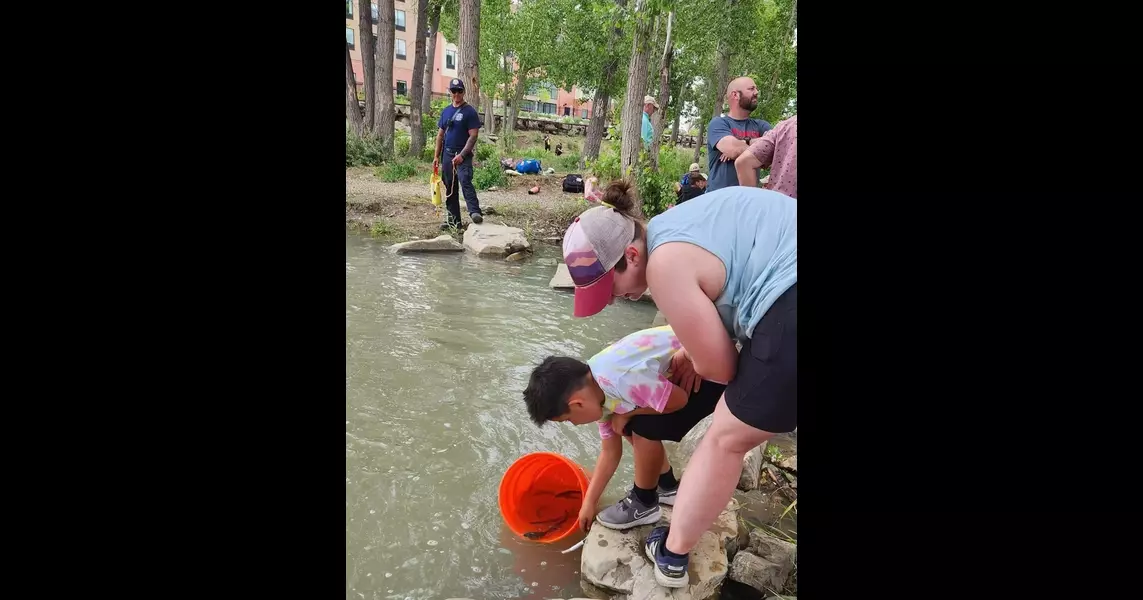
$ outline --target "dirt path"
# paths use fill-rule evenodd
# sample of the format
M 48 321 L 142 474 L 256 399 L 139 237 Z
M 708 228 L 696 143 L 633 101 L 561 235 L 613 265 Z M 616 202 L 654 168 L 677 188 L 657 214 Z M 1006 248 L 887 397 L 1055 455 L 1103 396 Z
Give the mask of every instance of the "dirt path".
M 418 175 L 406 181 L 393 183 L 384 182 L 376 177 L 373 168 L 347 168 L 348 190 L 346 201 L 346 222 L 351 226 L 371 231 L 376 235 L 397 241 L 416 238 L 434 237 L 440 234 L 439 226 L 444 220 L 443 208 L 439 210 L 431 204 L 426 165 L 420 165 Z M 479 191 L 478 196 L 486 221 L 522 228 L 531 241 L 558 241 L 575 216 L 590 206 L 580 194 L 564 193 L 561 186 L 564 174 L 558 173 L 550 176 L 528 175 L 509 177 L 507 189 Z M 528 195 L 527 189 L 540 185 L 540 194 Z M 464 214 L 463 220 L 466 224 L 470 218 Z M 463 192 L 460 201 L 464 212 Z

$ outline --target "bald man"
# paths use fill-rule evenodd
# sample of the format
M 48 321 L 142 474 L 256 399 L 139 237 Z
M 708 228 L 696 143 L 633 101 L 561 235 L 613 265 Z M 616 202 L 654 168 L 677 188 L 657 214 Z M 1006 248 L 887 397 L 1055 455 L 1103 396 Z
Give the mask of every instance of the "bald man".
M 716 116 L 709 122 L 707 135 L 708 143 L 708 193 L 721 188 L 738 185 L 738 175 L 735 168 L 735 160 L 747 149 L 748 145 L 759 139 L 762 135 L 772 128 L 766 120 L 749 118 L 750 113 L 757 107 L 759 92 L 753 80 L 747 77 L 741 77 L 730 82 L 727 89 L 727 101 L 730 107 L 728 116 Z

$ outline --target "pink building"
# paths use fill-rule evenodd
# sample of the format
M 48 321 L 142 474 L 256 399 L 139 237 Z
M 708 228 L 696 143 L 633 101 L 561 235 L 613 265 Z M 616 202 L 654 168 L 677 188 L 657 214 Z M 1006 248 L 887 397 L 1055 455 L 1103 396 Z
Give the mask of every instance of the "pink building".
M 407 96 L 412 87 L 415 38 L 419 20 L 416 3 L 403 0 L 394 0 L 394 18 L 395 38 L 393 56 L 394 63 L 392 84 L 395 94 Z M 434 95 L 446 95 L 448 81 L 457 75 L 457 49 L 455 44 L 447 41 L 442 34 L 437 33 L 436 56 L 431 58 L 435 69 L 431 87 Z M 351 44 L 351 60 L 356 80 L 360 86 L 364 81 L 359 25 L 358 4 L 355 0 L 346 0 L 346 41 Z M 373 31 L 375 36 L 377 32 L 376 18 L 377 4 L 372 4 Z
M 393 80 L 394 94 L 408 96 L 412 88 L 415 36 L 418 29 L 419 18 L 415 1 L 394 0 L 394 23 L 395 31 Z M 592 107 L 591 99 L 576 87 L 571 90 L 558 89 L 553 85 L 544 83 L 533 86 L 526 93 L 520 109 L 560 117 L 590 118 Z M 438 32 L 434 56 L 429 58 L 433 65 L 432 90 L 434 96 L 447 96 L 448 81 L 458 76 L 458 55 L 456 45 Z M 346 41 L 351 44 L 350 51 L 355 78 L 360 87 L 364 81 L 359 25 L 358 4 L 355 0 L 346 0 Z M 377 32 L 376 18 L 377 4 L 372 4 L 373 33 Z M 494 103 L 498 110 L 504 104 L 498 100 Z

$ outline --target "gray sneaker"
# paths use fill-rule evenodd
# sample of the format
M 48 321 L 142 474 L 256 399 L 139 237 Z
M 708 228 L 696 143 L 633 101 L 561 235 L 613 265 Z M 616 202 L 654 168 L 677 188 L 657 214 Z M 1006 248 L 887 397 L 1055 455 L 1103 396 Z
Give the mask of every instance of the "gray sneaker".
M 657 490 L 660 504 L 672 506 L 675 504 L 675 500 L 677 496 L 678 488 L 667 490 L 659 486 Z
M 600 513 L 597 518 L 601 525 L 611 529 L 620 530 L 626 530 L 637 526 L 657 523 L 661 515 L 661 511 L 658 504 L 651 506 L 644 505 L 632 492 L 626 497 Z

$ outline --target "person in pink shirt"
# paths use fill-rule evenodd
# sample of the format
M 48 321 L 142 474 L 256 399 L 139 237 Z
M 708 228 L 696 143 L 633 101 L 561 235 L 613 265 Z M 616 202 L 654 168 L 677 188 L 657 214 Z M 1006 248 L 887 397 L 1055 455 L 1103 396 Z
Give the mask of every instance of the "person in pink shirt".
M 739 180 L 739 184 L 743 186 L 757 187 L 759 169 L 768 166 L 771 170 L 768 181 L 764 187 L 797 199 L 797 115 L 779 123 L 772 129 L 763 135 L 759 141 L 749 146 L 735 161 L 735 167 Z

